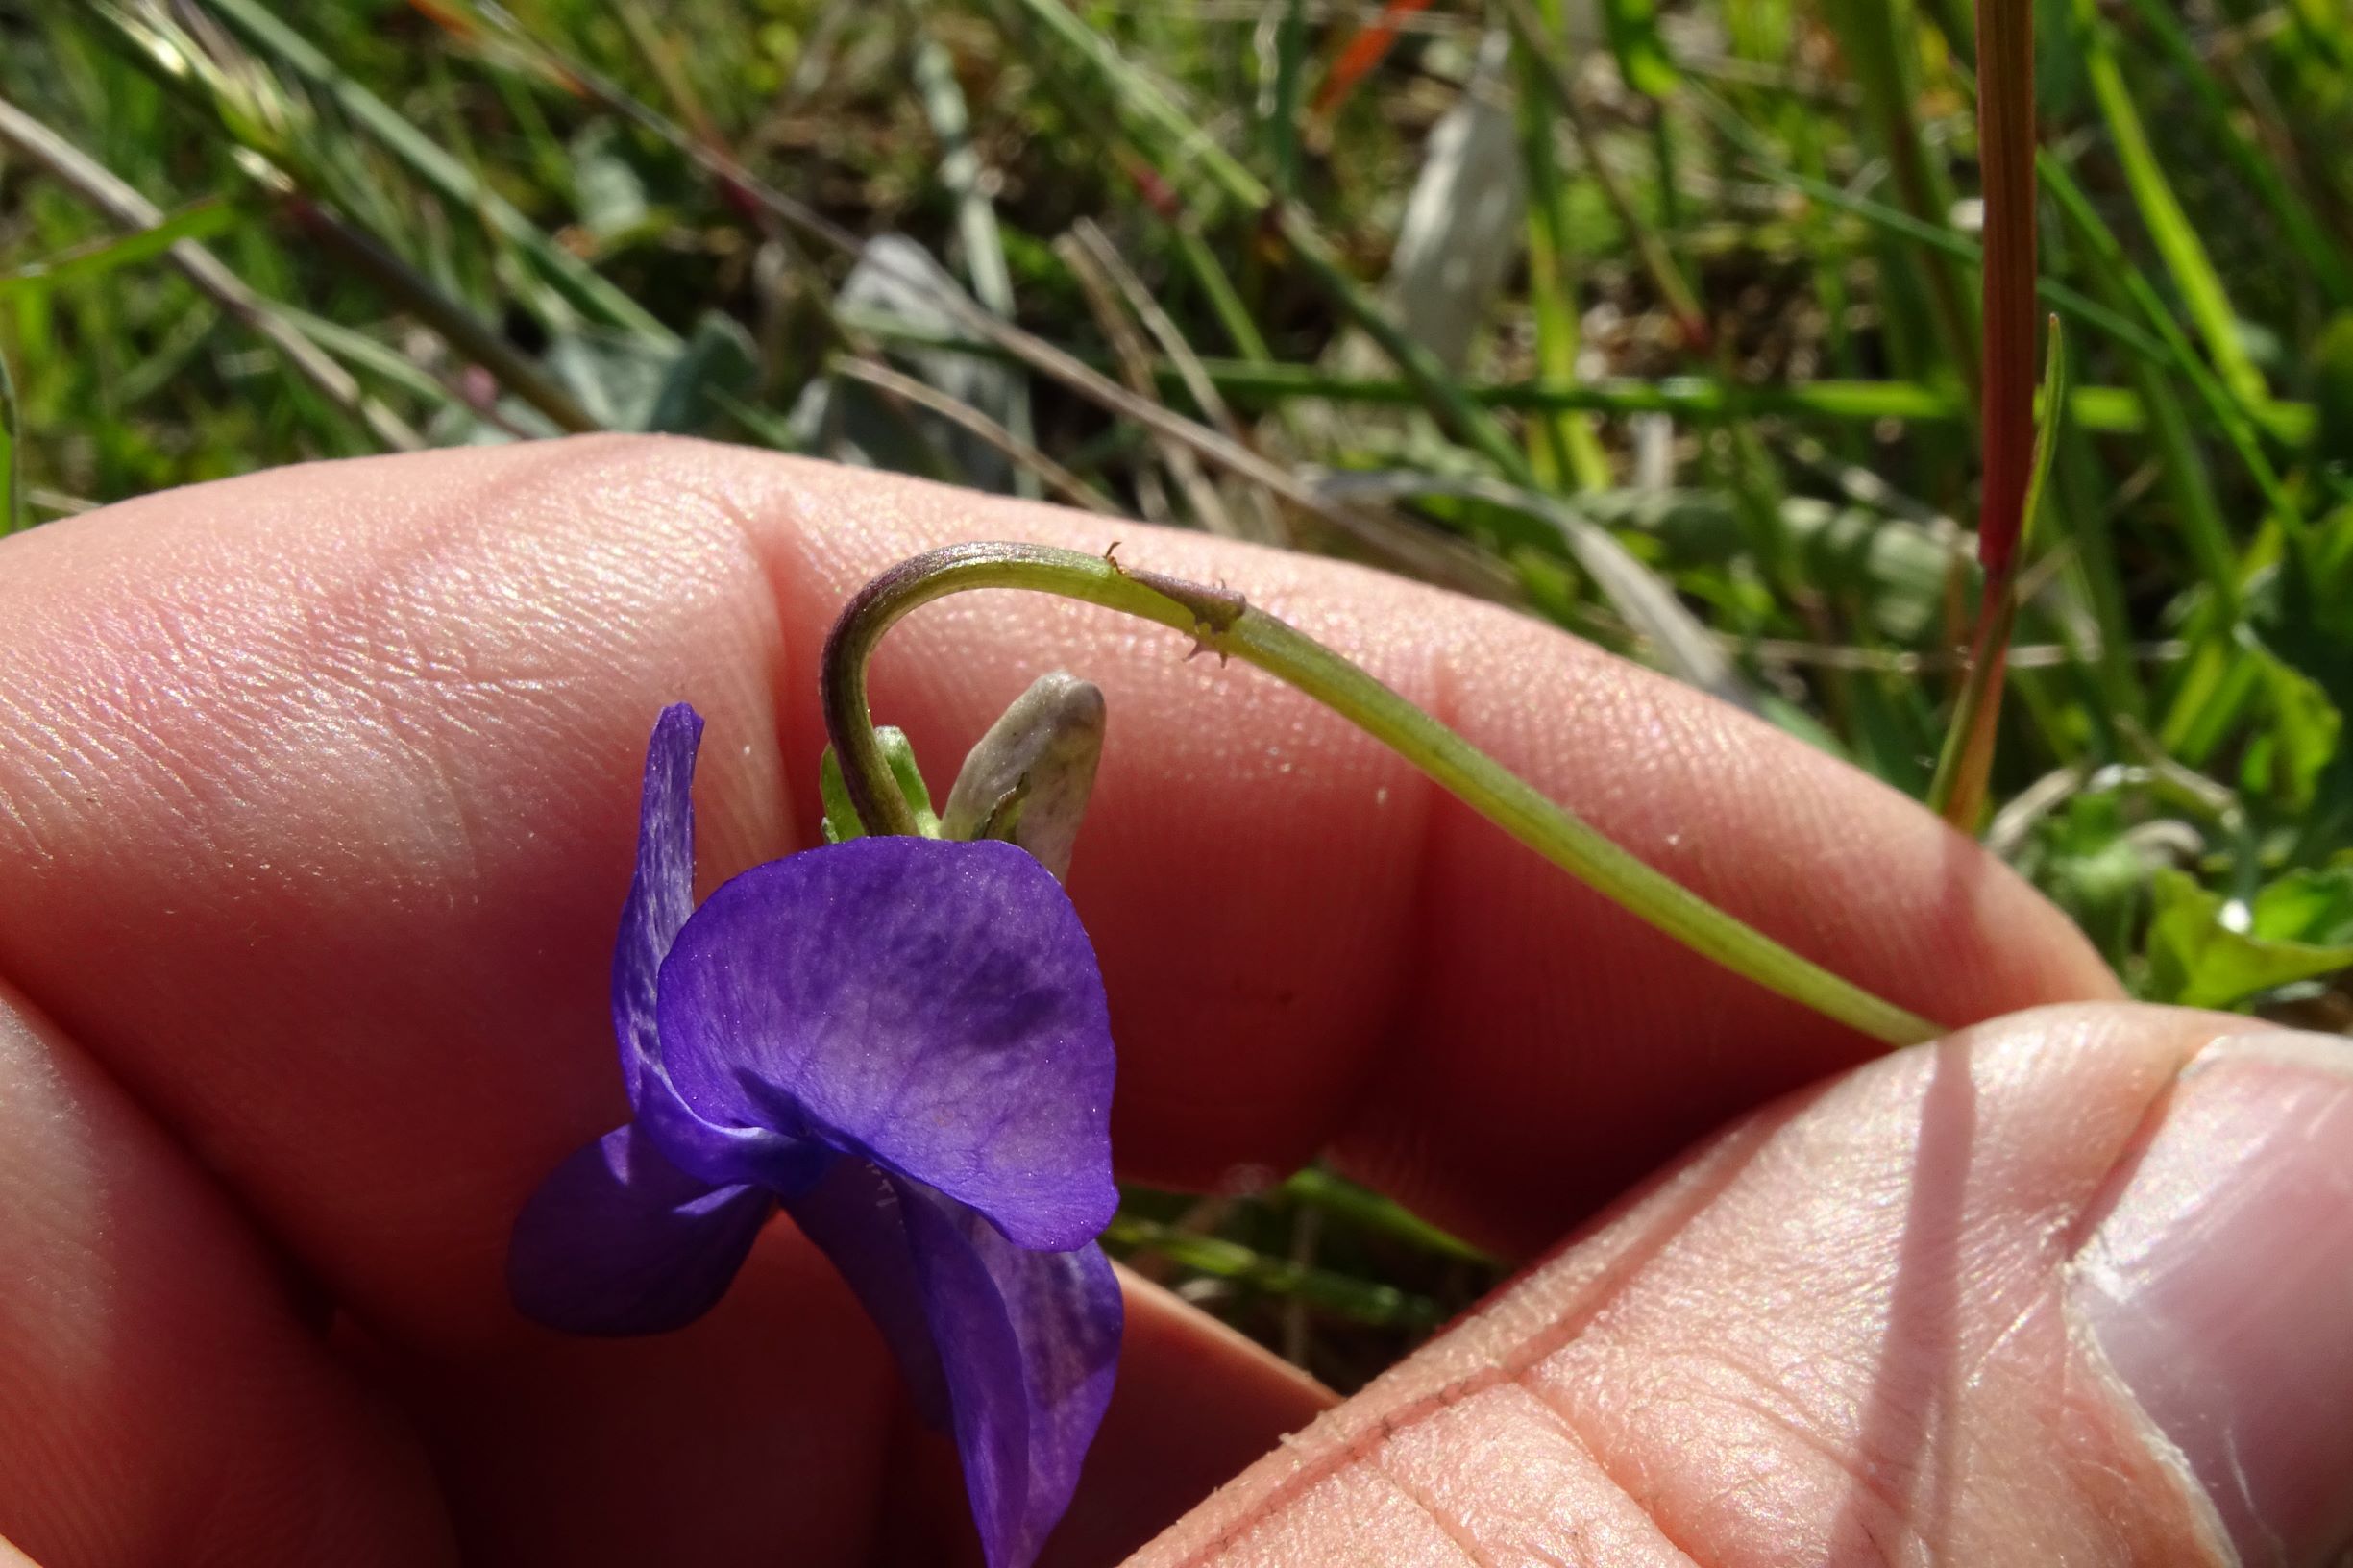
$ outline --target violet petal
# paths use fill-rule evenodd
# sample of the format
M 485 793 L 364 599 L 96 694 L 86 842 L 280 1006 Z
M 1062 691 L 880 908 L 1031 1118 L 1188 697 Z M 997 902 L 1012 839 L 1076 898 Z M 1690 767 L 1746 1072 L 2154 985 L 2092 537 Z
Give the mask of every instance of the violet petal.
M 632 1104 L 638 1103 L 642 1078 L 659 1063 L 654 998 L 659 967 L 693 910 L 694 836 L 691 787 L 703 722 L 692 706 L 680 702 L 663 709 L 650 737 L 645 762 L 636 867 L 625 907 L 613 963 L 611 1002 L 625 1089 Z
M 977 1208 L 1018 1246 L 1062 1251 L 1090 1242 L 1115 1211 L 1107 1125 L 1115 1065 L 1104 993 L 1091 946 L 1063 888 L 1032 857 L 1011 845 L 880 837 L 812 849 L 746 872 L 720 889 L 687 920 L 660 972 L 656 1005 L 663 1066 L 685 1105 L 708 1123 L 820 1139 Z
M 895 1180 L 930 1328 L 944 1378 L 970 1506 L 991 1568 L 1028 1568 L 1073 1496 L 1084 1458 L 1109 1405 L 1123 1323 L 1120 1288 L 1108 1260 L 1095 1244 L 1059 1253 L 1017 1248 L 977 1213 L 907 1181 Z
M 927 1318 L 896 1185 L 875 1165 L 854 1156 L 836 1157 L 820 1182 L 810 1190 L 786 1202 L 787 1211 L 807 1238 L 824 1252 L 881 1332 L 898 1362 L 907 1388 L 923 1420 L 942 1431 L 949 1427 L 947 1388 Z
M 694 822 L 691 789 L 704 722 L 692 706 L 681 702 L 663 709 L 649 740 L 642 790 L 637 862 L 616 945 L 611 999 L 625 1090 L 642 1128 L 680 1169 L 719 1185 L 756 1181 L 784 1195 L 805 1187 L 821 1165 L 821 1152 L 757 1127 L 721 1128 L 708 1124 L 679 1100 L 663 1067 L 655 1003 L 659 968 L 693 909 Z
M 664 1332 L 692 1322 L 715 1305 L 738 1271 L 774 1201 L 767 1191 L 751 1187 L 717 1187 L 681 1172 L 631 1123 L 614 1131 L 567 1159 L 537 1189 L 518 1215 L 507 1255 L 509 1294 L 522 1313 L 549 1327 L 578 1335 L 632 1335 Z

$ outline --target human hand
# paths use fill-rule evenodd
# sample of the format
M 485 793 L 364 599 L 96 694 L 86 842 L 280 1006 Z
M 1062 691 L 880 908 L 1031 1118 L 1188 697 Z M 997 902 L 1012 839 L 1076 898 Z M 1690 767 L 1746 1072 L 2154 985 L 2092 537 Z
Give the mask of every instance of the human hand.
M 1246 670 L 1218 671 L 1106 614 L 1031 599 L 966 599 L 916 618 L 884 647 L 875 702 L 938 767 L 1043 668 L 1072 668 L 1109 692 L 1113 733 L 1070 885 L 1102 958 L 1121 1055 L 1114 1149 L 1134 1179 L 1208 1187 L 1329 1153 L 1437 1220 L 1503 1250 L 1532 1255 L 1713 1124 L 1750 1115 L 1526 1282 L 1244 1478 L 1153 1549 L 1153 1562 L 1346 1561 L 2219 1561 L 2196 1491 L 2091 1348 L 2095 1333 L 2256 1561 L 2314 1562 L 2353 1526 L 2353 1082 L 2308 1045 L 2238 1046 L 2187 1065 L 2233 1020 L 2123 1008 L 2085 943 L 2028 889 L 1909 804 L 1793 742 L 1527 621 L 1363 573 L 707 446 L 601 441 L 313 468 L 156 498 L 0 546 L 0 1535 L 41 1563 L 933 1561 L 968 1529 L 949 1454 L 905 1419 L 883 1347 L 822 1263 L 779 1221 L 720 1310 L 683 1333 L 630 1344 L 561 1340 L 513 1314 L 500 1266 L 516 1209 L 557 1159 L 620 1119 L 603 972 L 631 857 L 638 762 L 651 715 L 683 698 L 713 723 L 699 786 L 702 884 L 815 841 L 816 646 L 847 592 L 884 564 L 953 537 L 1039 537 L 1238 587 L 1346 650 L 1646 858 L 1808 956 L 1921 1014 L 1958 1024 L 2059 1000 L 1769 1106 L 1869 1048 L 1678 948 L 1545 868 L 1335 718 Z M 1050 1557 L 1098 1563 L 1138 1543 L 1325 1403 L 1315 1388 L 1147 1286 L 1133 1285 L 1119 1395 Z

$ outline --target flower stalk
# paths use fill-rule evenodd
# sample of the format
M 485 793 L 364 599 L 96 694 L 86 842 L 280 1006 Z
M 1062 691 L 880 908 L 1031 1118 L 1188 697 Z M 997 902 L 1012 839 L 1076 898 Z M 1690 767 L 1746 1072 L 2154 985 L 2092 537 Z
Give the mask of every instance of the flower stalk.
M 2042 465 L 2062 410 L 2057 397 L 2048 404 L 2039 437 L 2036 417 L 2037 220 L 2035 80 L 2032 0 L 1977 0 L 1979 158 L 1984 189 L 1981 414 L 1983 475 L 1978 537 L 1983 577 L 1970 669 L 1929 792 L 1928 804 L 1957 829 L 1973 833 L 1983 811 L 1998 729 L 2008 642 L 2015 620 L 2016 567 Z M 2058 378 L 2063 363 L 2054 319 L 2050 375 Z
M 1020 543 L 975 543 L 948 547 L 903 561 L 870 583 L 846 606 L 825 644 L 821 681 L 825 720 L 850 800 L 870 832 L 911 835 L 919 827 L 894 783 L 868 708 L 867 665 L 881 637 L 904 615 L 942 597 L 973 589 L 1017 589 L 1048 593 L 1134 615 L 1193 637 L 1197 650 L 1240 659 L 1284 681 L 1357 724 L 1524 845 L 1653 926 L 1766 989 L 1894 1047 L 1935 1038 L 1942 1029 L 1811 963 L 1713 905 L 1623 848 L 1353 663 L 1233 592 L 1125 567 L 1112 557 Z
M 1986 571 L 1969 671 L 1927 796 L 1927 806 L 1963 832 L 1973 832 L 1985 810 L 2008 649 L 2017 612 L 2017 546 L 2029 536 L 2047 480 L 2067 401 L 2068 374 L 2063 331 L 2058 317 L 2050 318 L 2047 356 L 2041 398 L 2043 411 L 2028 470 L 2017 541 Z
M 2022 530 L 2036 438 L 2037 222 L 2035 78 L 2031 0 L 1980 0 L 1978 14 L 1979 152 L 1984 184 L 1983 344 L 1982 412 L 1984 473 L 1979 546 L 1990 590 L 1995 577 L 2006 575 Z

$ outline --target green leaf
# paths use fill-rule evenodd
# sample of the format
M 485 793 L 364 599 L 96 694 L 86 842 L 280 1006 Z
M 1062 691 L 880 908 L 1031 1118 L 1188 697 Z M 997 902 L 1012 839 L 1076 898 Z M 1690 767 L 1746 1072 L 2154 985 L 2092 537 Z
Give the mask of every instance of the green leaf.
M 2318 870 L 2301 870 L 2288 873 L 2260 892 L 2251 905 L 2251 931 L 2259 937 L 2327 946 L 2353 945 L 2353 866 L 2340 865 Z
M 238 207 L 217 199 L 206 199 L 177 212 L 153 227 L 86 246 L 0 274 L 0 306 L 34 291 L 67 283 L 85 283 L 121 268 L 142 264 L 159 257 L 183 240 L 202 240 L 225 233 L 249 215 Z
M 651 212 L 643 180 L 623 154 L 619 130 L 611 120 L 596 120 L 573 138 L 567 148 L 573 180 L 575 200 L 583 228 L 604 248 L 642 232 Z
M 754 399 L 760 376 L 757 348 L 748 331 L 732 318 L 717 311 L 705 311 L 698 320 L 689 338 L 664 373 L 639 428 L 650 431 L 686 434 L 709 433 L 731 404 Z
M 2134 951 L 2150 873 L 2150 857 L 2127 836 L 2120 796 L 2113 791 L 2076 796 L 2041 830 L 2031 852 L 2031 864 L 2022 867 L 2095 942 L 2114 968 L 2124 968 Z
M 1633 89 L 1649 97 L 1661 98 L 1675 92 L 1681 79 L 1659 31 L 1654 0 L 1603 0 L 1602 10 L 1609 42 L 1626 81 Z
M 2319 333 L 2308 355 L 2312 395 L 2316 413 L 2316 456 L 2322 461 L 2353 468 L 2353 312 L 2341 312 Z
M 2298 981 L 2317 979 L 2353 967 L 2353 868 L 2339 867 L 2323 871 L 2296 871 L 2265 889 L 2237 921 L 2228 919 L 2228 903 L 2178 870 L 2159 870 L 2151 886 L 2155 910 L 2148 940 L 2148 975 L 2144 991 L 2149 999 L 2190 1007 L 2239 1008 L 2266 992 Z
M 1281 1299 L 1295 1299 L 1315 1310 L 1358 1323 L 1426 1330 L 1436 1327 L 1446 1315 L 1431 1298 L 1387 1286 L 1267 1256 L 1240 1243 L 1139 1216 L 1124 1211 L 1115 1217 L 1103 1235 L 1104 1244 L 1119 1253 L 1146 1252 L 1159 1255 L 1186 1268 Z
M 2320 684 L 2276 657 L 2258 655 L 2270 710 L 2269 726 L 2251 743 L 2242 762 L 2241 787 L 2249 793 L 2267 796 L 2292 812 L 2302 812 L 2314 803 L 2320 780 L 2337 750 L 2341 731 L 2341 716 Z

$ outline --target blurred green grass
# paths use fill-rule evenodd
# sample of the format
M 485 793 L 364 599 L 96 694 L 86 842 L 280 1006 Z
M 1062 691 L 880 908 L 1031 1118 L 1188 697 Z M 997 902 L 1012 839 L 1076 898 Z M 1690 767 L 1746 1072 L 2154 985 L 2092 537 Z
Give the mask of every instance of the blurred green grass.
M 600 428 L 668 429 L 840 455 L 1361 559 L 1501 599 L 1712 689 L 1917 796 L 1956 697 L 1973 591 L 1976 186 L 1968 7 L 1942 0 L 1462 0 L 1385 13 L 1354 0 L 540 0 L 506 11 L 473 0 L 286 6 L 283 0 L 0 0 L 0 528 L 172 485 L 308 458 Z M 2318 0 L 2040 0 L 2046 301 L 2070 317 L 2076 387 L 2021 621 L 1987 839 L 2075 916 L 2139 993 L 2347 1028 L 2353 926 L 2353 14 Z M 1208 1202 L 1138 1193 L 1116 1243 L 1343 1385 L 1360 1381 L 1494 1277 L 1369 1195 L 1312 1172 L 1269 1196 Z

